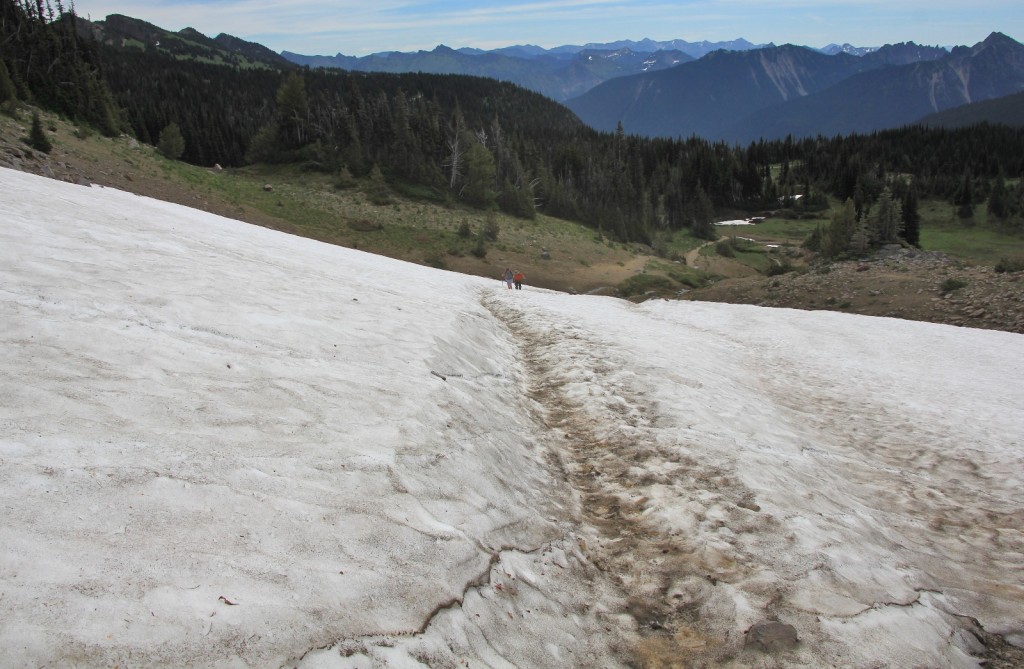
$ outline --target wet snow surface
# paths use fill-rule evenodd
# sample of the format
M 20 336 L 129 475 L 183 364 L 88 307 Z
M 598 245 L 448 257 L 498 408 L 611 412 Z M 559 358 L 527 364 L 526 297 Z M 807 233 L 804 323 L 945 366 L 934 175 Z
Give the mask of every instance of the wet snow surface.
M 0 627 L 3 666 L 594 667 L 673 661 L 714 666 L 973 667 L 1002 640 L 1024 645 L 1024 336 L 880 318 L 692 302 L 632 304 L 610 298 L 563 295 L 438 271 L 309 241 L 109 189 L 80 187 L 0 169 Z M 793 626 L 800 642 L 769 649 L 745 641 L 750 627 L 769 620 Z

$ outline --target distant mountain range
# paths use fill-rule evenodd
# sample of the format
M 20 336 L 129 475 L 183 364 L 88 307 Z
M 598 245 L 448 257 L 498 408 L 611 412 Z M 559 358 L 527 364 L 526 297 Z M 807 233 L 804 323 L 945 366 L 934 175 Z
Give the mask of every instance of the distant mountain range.
M 607 43 L 591 43 L 584 45 L 568 45 L 547 49 L 533 45 L 517 45 L 488 51 L 470 48 L 453 49 L 442 45 L 430 51 L 404 52 L 383 52 L 361 57 L 338 54 L 334 56 L 303 55 L 285 51 L 280 55 L 291 62 L 303 66 L 392 73 L 417 72 L 482 76 L 512 82 L 561 102 L 580 96 L 603 82 L 630 75 L 658 72 L 701 59 L 716 52 L 746 52 L 776 48 L 774 44 L 755 44 L 743 39 L 718 42 L 689 42 L 682 40 L 658 41 L 646 39 L 638 41 L 625 40 Z M 921 47 L 912 44 L 895 47 L 858 47 L 847 44 L 831 44 L 823 48 L 809 50 L 826 55 L 868 56 L 882 50 L 899 54 L 904 63 L 941 57 L 948 54 L 948 50 L 938 47 Z
M 665 69 L 694 59 L 680 50 L 661 50 L 653 52 L 637 52 L 625 47 L 613 50 L 585 49 L 575 53 L 540 53 L 532 55 L 514 48 L 478 53 L 471 50 L 455 50 L 442 45 L 431 51 L 376 54 L 359 58 L 347 56 L 303 56 L 285 51 L 281 55 L 291 62 L 302 66 L 336 68 L 349 70 L 399 73 L 416 72 L 439 74 L 457 74 L 487 77 L 514 83 L 543 94 L 557 101 L 563 101 L 584 93 L 600 83 L 619 76 Z
M 695 135 L 709 139 L 744 143 L 761 139 L 868 132 L 914 123 L 926 116 L 931 124 L 966 123 L 955 119 L 1013 123 L 1019 102 L 974 106 L 962 116 L 930 115 L 1024 91 L 1024 46 L 1004 34 L 994 33 L 978 45 L 947 48 L 904 43 L 874 47 L 831 44 L 821 49 L 790 45 L 756 45 L 741 39 L 725 42 L 629 41 L 548 48 L 522 44 L 489 51 L 441 46 L 430 51 L 377 53 L 369 56 L 305 56 L 288 52 L 277 54 L 264 46 L 222 33 L 211 39 L 190 28 L 174 33 L 131 17 L 112 15 L 102 22 L 80 21 L 80 27 L 102 42 L 124 48 L 156 48 L 185 57 L 243 67 L 323 67 L 373 72 L 459 74 L 509 81 L 566 104 L 582 121 L 599 130 L 614 131 L 620 122 L 627 133 L 648 136 L 684 137 Z
M 669 70 L 617 78 L 607 81 L 566 104 L 586 123 L 600 130 L 613 131 L 620 122 L 628 133 L 650 136 L 700 136 L 709 139 L 744 143 L 761 139 L 869 132 L 913 123 L 927 115 L 963 105 L 1024 91 L 1024 46 L 1001 33 L 994 33 L 974 47 L 955 47 L 951 51 L 908 43 L 886 46 L 859 57 L 840 52 L 834 55 L 790 45 L 739 52 L 718 52 Z
M 385 52 L 362 57 L 347 56 L 340 54 L 333 56 L 310 56 L 284 51 L 280 56 L 297 65 L 313 67 L 339 68 L 351 71 L 367 71 L 401 73 L 412 72 L 482 76 L 512 82 L 561 102 L 582 94 L 604 81 L 627 75 L 664 70 L 702 57 L 716 49 L 747 50 L 759 47 L 744 40 L 692 43 L 681 40 L 664 41 L 643 40 L 573 46 L 569 45 L 548 49 L 530 45 L 512 46 L 489 51 L 468 48 L 454 49 L 441 45 L 430 51 L 406 52 Z

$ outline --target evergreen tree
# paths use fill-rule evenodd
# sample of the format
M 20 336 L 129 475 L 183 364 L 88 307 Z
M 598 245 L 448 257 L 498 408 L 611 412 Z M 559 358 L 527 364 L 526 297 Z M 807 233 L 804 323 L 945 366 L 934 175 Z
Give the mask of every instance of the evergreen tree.
M 987 208 L 988 213 L 1001 220 L 1005 220 L 1009 214 L 1009 210 L 1004 176 L 1000 173 L 997 177 L 993 185 L 988 199 Z
M 965 171 L 961 179 L 960 184 L 953 198 L 953 203 L 957 208 L 957 213 L 960 218 L 967 219 L 973 217 L 974 211 L 973 185 L 971 176 L 969 172 Z
M 262 162 L 273 163 L 281 161 L 281 154 L 278 149 L 277 142 L 277 126 L 274 124 L 268 124 L 260 129 L 251 139 L 249 143 L 248 149 L 245 154 L 246 161 L 253 163 Z
M 903 237 L 906 242 L 914 246 L 920 246 L 920 215 L 918 211 L 918 198 L 916 185 L 911 184 L 907 189 L 903 197 L 901 211 L 903 226 Z
M 826 235 L 821 225 L 817 225 L 808 237 L 804 241 L 801 246 L 809 250 L 816 252 L 822 252 L 823 244 Z
M 163 130 L 160 134 L 157 146 L 160 153 L 166 157 L 175 160 L 181 157 L 185 150 L 185 140 L 176 122 L 170 122 Z
M 692 206 L 692 219 L 691 226 L 693 235 L 701 239 L 713 241 L 718 239 L 718 235 L 712 220 L 714 215 L 714 208 L 710 198 L 699 185 Z
M 853 192 L 853 203 L 855 212 L 856 220 L 860 220 L 865 216 L 868 199 L 862 182 L 859 178 Z
M 472 141 L 465 155 L 466 173 L 465 184 L 461 192 L 463 197 L 469 204 L 482 209 L 488 209 L 494 206 L 496 197 L 495 184 L 495 166 L 493 157 L 489 150 L 479 141 Z
M 0 58 L 0 103 L 16 102 L 18 98 L 17 90 L 11 78 L 5 62 Z
M 1008 195 L 1008 209 L 1011 215 L 1019 216 L 1024 215 L 1024 179 L 1019 179 L 1016 188 L 1012 189 Z
M 870 247 L 870 238 L 869 227 L 866 218 L 862 218 L 855 223 L 852 236 L 850 237 L 849 250 L 856 255 L 863 255 Z
M 890 190 L 887 186 L 881 193 L 869 218 L 869 235 L 873 242 L 888 243 L 896 242 L 902 231 L 902 218 L 899 202 L 894 201 Z
M 43 153 L 49 154 L 53 147 L 44 130 L 38 111 L 33 112 L 30 134 L 28 140 L 28 144 L 34 149 Z
M 835 257 L 849 250 L 851 246 L 851 241 L 857 228 L 857 219 L 855 205 L 852 198 L 848 198 L 839 209 L 835 210 L 827 230 L 821 239 L 821 253 L 827 257 Z
M 304 78 L 298 73 L 293 72 L 286 77 L 277 92 L 276 96 L 279 137 L 290 148 L 297 148 L 303 146 L 308 140 L 307 129 L 309 114 L 309 104 Z

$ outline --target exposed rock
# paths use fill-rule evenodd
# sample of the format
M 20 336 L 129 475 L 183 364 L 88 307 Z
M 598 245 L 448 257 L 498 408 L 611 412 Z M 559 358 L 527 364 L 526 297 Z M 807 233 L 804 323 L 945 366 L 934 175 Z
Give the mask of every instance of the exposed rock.
M 757 512 L 761 510 L 760 506 L 751 500 L 742 500 L 736 503 L 738 507 Z
M 769 653 L 791 649 L 799 643 L 796 629 L 791 625 L 778 622 L 764 622 L 756 624 L 746 632 L 745 646 Z

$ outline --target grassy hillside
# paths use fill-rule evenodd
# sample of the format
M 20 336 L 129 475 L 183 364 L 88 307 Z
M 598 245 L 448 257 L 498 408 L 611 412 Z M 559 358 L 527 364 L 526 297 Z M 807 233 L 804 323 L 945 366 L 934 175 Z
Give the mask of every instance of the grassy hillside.
M 575 292 L 594 292 L 638 299 L 655 296 L 772 304 L 763 289 L 793 285 L 783 306 L 834 308 L 875 314 L 875 303 L 822 297 L 807 255 L 799 246 L 816 225 L 828 223 L 829 213 L 796 215 L 781 211 L 755 226 L 718 228 L 726 243 L 709 243 L 681 233 L 659 237 L 655 248 L 613 242 L 582 225 L 541 215 L 532 221 L 466 208 L 445 200 L 440 194 L 372 179 L 349 179 L 288 166 L 256 166 L 231 170 L 203 168 L 164 158 L 151 147 L 125 137 L 109 139 L 72 125 L 50 114 L 42 114 L 55 148 L 48 157 L 32 151 L 22 141 L 28 134 L 30 111 L 22 110 L 14 116 L 0 114 L 0 164 L 67 180 L 113 187 L 191 206 L 255 224 L 424 265 L 497 279 L 506 266 L 525 271 L 528 286 Z M 946 202 L 926 201 L 921 203 L 923 249 L 947 254 L 960 266 L 992 267 L 1005 258 L 1024 257 L 1024 234 L 987 222 L 983 206 L 966 225 Z M 948 278 L 946 269 L 926 268 L 920 283 L 906 283 L 909 301 L 902 312 L 879 312 L 928 320 L 939 282 L 931 273 Z M 874 280 L 869 273 L 851 274 L 847 282 Z M 1019 292 L 1020 271 L 1007 276 Z
M 367 179 L 343 181 L 341 176 L 305 171 L 293 166 L 257 166 L 238 169 L 202 168 L 162 157 L 154 148 L 125 137 L 107 139 L 44 112 L 44 123 L 55 147 L 49 158 L 30 151 L 21 140 L 28 135 L 30 113 L 23 111 L 15 118 L 0 114 L 0 161 L 17 154 L 16 167 L 65 179 L 113 187 L 198 208 L 259 225 L 420 264 L 498 279 L 505 266 L 513 266 L 527 273 L 527 285 L 577 292 L 600 291 L 613 294 L 618 285 L 656 260 L 649 248 L 612 242 L 582 225 L 541 215 L 534 220 L 523 220 L 496 212 L 483 212 L 448 202 L 435 193 Z M 496 229 L 495 239 L 486 238 L 481 250 L 478 241 L 485 228 Z M 689 278 L 692 283 L 707 282 L 708 276 Z M 678 240 L 681 250 L 697 242 Z M 684 286 L 674 280 L 669 285 L 676 290 Z

